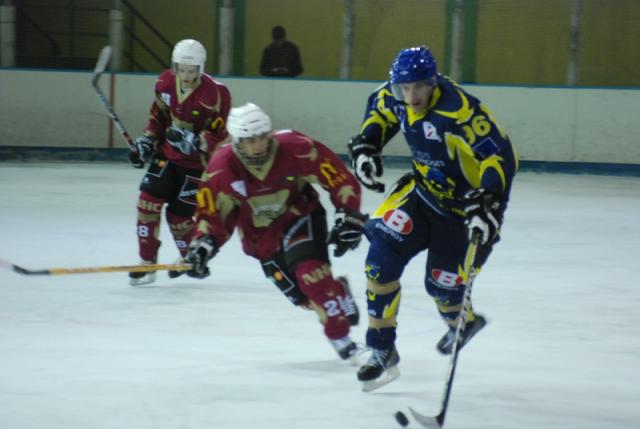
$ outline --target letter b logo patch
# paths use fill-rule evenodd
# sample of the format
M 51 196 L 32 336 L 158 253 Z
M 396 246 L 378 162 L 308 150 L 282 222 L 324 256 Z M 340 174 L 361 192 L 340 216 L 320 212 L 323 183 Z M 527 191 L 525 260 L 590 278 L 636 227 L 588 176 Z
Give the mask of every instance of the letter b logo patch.
M 405 235 L 410 233 L 413 229 L 413 224 L 412 220 L 408 214 L 402 210 L 398 209 L 394 209 L 386 212 L 383 217 L 384 222 L 387 227 L 396 232 Z

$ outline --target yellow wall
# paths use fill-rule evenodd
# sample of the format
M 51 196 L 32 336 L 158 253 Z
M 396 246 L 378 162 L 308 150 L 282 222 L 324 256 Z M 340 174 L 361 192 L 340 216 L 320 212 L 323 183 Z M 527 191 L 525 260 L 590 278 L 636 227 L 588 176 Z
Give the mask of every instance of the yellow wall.
M 257 77 L 262 50 L 271 40 L 271 28 L 275 25 L 283 25 L 287 30 L 287 38 L 299 46 L 305 70 L 302 77 L 325 78 L 335 78 L 339 77 L 342 39 L 342 17 L 344 0 L 245 0 L 246 13 L 244 51 L 244 75 Z M 354 0 L 354 39 L 352 73 L 352 79 L 385 80 L 392 60 L 401 48 L 428 43 L 436 56 L 441 58 L 444 50 L 445 0 L 434 1 L 414 0 Z
M 438 60 L 442 60 L 444 53 L 445 27 L 445 1 L 403 0 L 355 0 L 355 36 L 352 79 L 381 80 L 387 79 L 389 67 L 399 50 L 403 48 L 424 44 L 428 45 Z
M 296 44 L 300 50 L 304 71 L 301 77 L 335 78 L 339 72 L 342 37 L 342 0 L 245 0 L 245 7 L 244 72 L 245 76 L 258 76 L 261 57 L 263 49 L 272 41 L 271 30 L 274 25 L 282 25 L 286 30 L 288 39 Z
M 600 85 L 604 82 L 608 85 L 640 85 L 640 14 L 640 0 L 591 0 L 583 1 L 581 45 L 580 68 L 580 84 L 585 85 Z
M 567 60 L 569 51 L 569 26 L 570 0 L 488 0 L 479 1 L 477 43 L 476 81 L 484 83 L 517 83 L 564 84 L 566 79 Z
M 465 0 L 467 5 L 477 5 L 475 83 L 534 84 L 565 85 L 569 53 L 571 0 Z M 303 78 L 338 79 L 340 70 L 344 0 L 236 0 L 244 34 L 239 38 L 236 53 L 241 59 L 243 76 L 257 76 L 262 51 L 271 40 L 271 28 L 275 25 L 285 26 L 289 38 L 300 47 L 304 68 Z M 446 54 L 447 7 L 451 0 L 353 0 L 355 19 L 351 78 L 355 80 L 384 80 L 394 57 L 401 48 L 427 43 L 436 57 L 441 71 L 447 71 Z M 582 0 L 582 18 L 579 65 L 579 85 L 602 86 L 640 86 L 640 49 L 636 46 L 640 40 L 640 0 Z M 77 11 L 77 30 L 105 34 L 101 36 L 76 37 L 73 53 L 70 38 L 61 33 L 69 31 L 69 10 L 38 7 L 43 5 L 68 7 L 81 2 L 68 0 L 23 0 L 23 9 L 42 27 L 55 36 L 62 50 L 63 59 L 77 61 L 69 61 L 69 67 L 88 67 L 107 40 L 109 0 L 84 0 L 81 7 L 102 8 L 102 11 Z M 181 2 L 167 2 L 155 0 L 131 0 L 134 6 L 166 36 L 171 44 L 188 37 L 199 39 L 208 51 L 207 72 L 217 74 L 218 0 L 185 0 Z M 18 35 L 20 44 L 29 48 L 21 51 L 38 59 L 50 55 L 48 41 L 32 29 Z M 138 23 L 136 32 L 168 63 L 172 47 L 164 47 Z M 135 55 L 147 70 L 157 72 L 162 68 L 137 47 Z

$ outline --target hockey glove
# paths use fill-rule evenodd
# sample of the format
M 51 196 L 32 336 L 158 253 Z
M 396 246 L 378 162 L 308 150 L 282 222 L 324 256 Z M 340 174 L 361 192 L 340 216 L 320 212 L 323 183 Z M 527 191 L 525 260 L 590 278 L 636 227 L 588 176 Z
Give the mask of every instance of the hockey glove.
M 219 250 L 212 237 L 205 235 L 191 241 L 187 255 L 185 258 L 186 262 L 191 263 L 194 267 L 186 273 L 191 277 L 198 278 L 204 278 L 210 275 L 210 272 L 207 266 L 208 261 L 214 257 Z
M 379 148 L 374 144 L 366 140 L 364 136 L 360 135 L 356 135 L 349 140 L 348 147 L 348 151 L 352 167 L 358 180 L 367 188 L 376 192 L 384 192 L 385 188 L 384 184 L 375 180 L 374 177 L 380 177 L 383 173 L 383 164 Z
M 335 244 L 334 257 L 341 257 L 350 249 L 354 249 L 359 245 L 363 231 L 364 225 L 368 219 L 368 215 L 355 211 L 339 208 L 336 212 L 334 226 L 330 232 L 328 237 L 327 244 Z
M 153 155 L 154 147 L 154 143 L 152 139 L 148 135 L 144 135 L 137 138 L 134 143 L 135 151 L 129 154 L 129 160 L 131 164 L 134 168 L 143 168 L 146 162 L 150 160 Z
M 500 211 L 501 199 L 495 194 L 494 194 L 482 188 L 469 191 L 463 198 L 465 217 L 465 224 L 470 241 L 474 230 L 478 230 L 480 234 L 480 244 L 485 245 L 489 245 L 493 243 L 499 232 L 502 221 L 502 216 Z
M 181 127 L 171 126 L 167 132 L 166 137 L 168 143 L 185 155 L 190 155 L 198 150 L 199 141 L 199 137 L 191 131 L 180 128 Z

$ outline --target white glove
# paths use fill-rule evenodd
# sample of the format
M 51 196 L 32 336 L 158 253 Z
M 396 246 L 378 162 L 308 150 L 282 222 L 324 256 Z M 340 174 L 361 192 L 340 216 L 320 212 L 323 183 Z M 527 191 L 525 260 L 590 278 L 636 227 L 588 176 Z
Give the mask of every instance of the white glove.
M 352 167 L 357 178 L 366 188 L 379 192 L 384 192 L 385 188 L 385 184 L 375 180 L 374 177 L 381 177 L 383 173 L 383 164 L 379 148 L 374 144 L 366 141 L 364 136 L 360 135 L 356 135 L 349 141 L 348 146 L 349 155 L 351 160 Z
M 166 135 L 167 142 L 185 155 L 190 155 L 198 150 L 199 141 L 199 137 L 191 131 L 180 128 L 181 127 L 171 126 Z
M 480 233 L 480 244 L 484 245 L 493 243 L 499 233 L 502 221 L 502 217 L 500 213 L 500 198 L 482 188 L 472 190 L 467 193 L 464 198 L 465 205 L 464 209 L 466 216 L 465 223 L 470 241 L 475 229 Z
M 219 249 L 212 237 L 205 235 L 191 241 L 185 260 L 193 265 L 193 268 L 186 273 L 191 277 L 198 278 L 204 278 L 210 275 L 209 267 L 207 267 L 208 261 L 216 255 Z

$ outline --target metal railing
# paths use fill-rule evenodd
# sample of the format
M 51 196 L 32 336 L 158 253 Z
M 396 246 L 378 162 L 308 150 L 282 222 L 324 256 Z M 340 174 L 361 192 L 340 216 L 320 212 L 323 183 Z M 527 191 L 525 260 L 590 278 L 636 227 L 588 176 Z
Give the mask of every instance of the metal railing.
M 136 69 L 143 71 L 147 71 L 136 59 L 135 51 L 136 45 L 141 48 L 159 65 L 163 68 L 169 68 L 169 63 L 167 60 L 170 56 L 173 46 L 171 42 L 147 19 L 127 0 L 122 0 L 122 4 L 126 7 L 128 14 L 128 24 L 124 27 L 128 37 L 128 50 L 122 52 L 129 61 L 129 69 L 132 71 Z M 140 23 L 156 36 L 156 41 L 160 43 L 168 51 L 167 55 L 163 55 L 159 54 L 151 48 L 147 42 L 137 35 L 136 30 L 138 26 L 137 23 Z
M 169 67 L 172 44 L 146 17 L 127 0 L 116 2 L 104 0 L 104 6 L 99 3 L 93 7 L 79 4 L 78 0 L 70 0 L 65 4 L 48 4 L 42 0 L 24 0 L 16 3 L 16 63 L 17 67 L 92 69 L 95 63 L 95 55 L 99 48 L 110 43 L 109 24 L 111 7 L 120 7 L 124 18 L 122 55 L 124 59 L 121 69 L 129 71 L 146 71 Z M 98 22 L 99 24 L 87 29 L 86 20 Z M 49 19 L 54 13 L 58 19 Z

